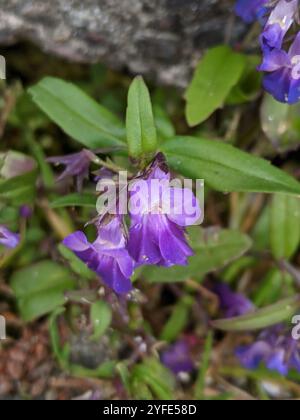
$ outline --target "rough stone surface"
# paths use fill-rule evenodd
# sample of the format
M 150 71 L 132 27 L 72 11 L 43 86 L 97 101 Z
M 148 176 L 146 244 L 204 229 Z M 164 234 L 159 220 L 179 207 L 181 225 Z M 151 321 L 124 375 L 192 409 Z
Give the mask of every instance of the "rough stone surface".
M 231 19 L 234 0 L 0 0 L 0 45 L 8 45 L 25 40 L 29 40 L 40 46 L 44 51 L 58 55 L 70 60 L 89 63 L 102 62 L 115 69 L 128 70 L 132 73 L 140 73 L 159 83 L 184 87 L 193 67 L 201 55 L 203 49 L 223 41 Z M 243 25 L 237 20 L 232 34 L 233 40 L 237 40 L 244 29 Z

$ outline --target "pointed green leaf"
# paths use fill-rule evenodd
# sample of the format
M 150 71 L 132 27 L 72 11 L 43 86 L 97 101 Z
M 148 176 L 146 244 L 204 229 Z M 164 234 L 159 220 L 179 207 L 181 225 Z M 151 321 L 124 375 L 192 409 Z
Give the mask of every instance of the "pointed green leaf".
M 222 142 L 191 137 L 177 137 L 164 143 L 161 148 L 166 155 L 169 163 L 172 168 L 185 176 L 196 179 L 204 179 L 207 184 L 218 191 L 229 192 L 235 191 L 242 192 L 263 192 L 267 193 L 280 192 L 300 195 L 300 183 L 283 171 L 277 168 L 267 161 L 261 158 L 254 156 Z
M 64 292 L 73 289 L 75 285 L 70 271 L 66 268 L 52 261 L 42 261 L 31 266 L 26 267 L 15 272 L 11 279 L 11 286 L 16 296 L 22 318 L 26 321 L 31 321 L 52 311 L 58 307 L 63 305 L 65 301 Z
M 152 358 L 147 358 L 142 363 L 134 365 L 132 372 L 132 385 L 137 385 L 137 383 L 141 386 L 146 385 L 151 391 L 154 396 L 155 397 L 160 400 L 172 400 L 174 397 L 175 379 L 169 370 L 160 363 L 158 359 Z
M 190 319 L 190 314 L 191 308 L 194 302 L 190 296 L 186 296 L 181 299 L 175 307 L 172 314 L 165 325 L 161 333 L 160 338 L 162 341 L 166 341 L 171 342 L 177 338 L 184 329 L 188 323 Z
M 126 121 L 127 138 L 129 151 L 130 156 L 134 158 L 140 158 L 142 155 L 156 152 L 157 144 L 157 135 L 149 90 L 141 77 L 136 77 L 130 87 L 128 94 L 128 103 Z
M 290 320 L 300 307 L 300 295 L 283 300 L 275 304 L 256 311 L 252 313 L 242 316 L 230 319 L 217 320 L 212 322 L 213 327 L 226 331 L 246 331 L 263 329 L 287 320 Z
M 186 109 L 186 118 L 190 126 L 195 126 L 206 120 L 214 111 L 223 106 L 226 98 L 232 89 L 237 83 L 241 77 L 246 64 L 246 57 L 233 51 L 229 46 L 219 46 L 209 50 L 200 61 L 196 70 L 192 81 L 186 92 L 186 98 L 187 102 Z
M 294 255 L 298 248 L 300 243 L 300 197 L 295 197 L 282 194 L 275 194 L 272 200 L 271 209 L 270 229 L 271 247 L 274 257 L 278 259 L 290 259 Z
M 125 136 L 124 127 L 118 118 L 105 108 L 92 99 L 76 86 L 63 80 L 51 77 L 47 77 L 28 90 L 33 100 L 49 117 L 54 122 L 71 137 L 90 149 L 94 149 L 102 147 L 120 146 L 124 146 L 123 140 Z
M 81 194 L 77 193 L 73 193 L 66 196 L 61 197 L 54 199 L 51 203 L 51 208 L 73 207 L 86 207 L 95 209 L 96 207 L 96 203 L 97 197 L 93 194 L 85 193 Z
M 112 320 L 112 312 L 111 308 L 106 302 L 102 301 L 98 301 L 91 305 L 91 310 L 90 315 L 92 323 L 94 330 L 93 336 L 90 338 L 93 340 L 98 340 L 105 332 L 110 325 Z

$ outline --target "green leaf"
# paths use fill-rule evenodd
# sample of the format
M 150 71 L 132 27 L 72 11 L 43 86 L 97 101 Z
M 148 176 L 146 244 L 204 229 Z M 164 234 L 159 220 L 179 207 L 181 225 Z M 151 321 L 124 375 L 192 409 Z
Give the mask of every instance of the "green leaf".
M 26 203 L 31 203 L 34 201 L 36 194 L 36 189 L 35 185 L 37 177 L 37 171 L 35 170 L 7 180 L 0 181 L 0 199 L 7 201 L 14 205 L 22 205 Z
M 246 57 L 247 62 L 243 72 L 242 76 L 237 84 L 233 88 L 228 96 L 226 100 L 226 104 L 231 105 L 237 105 L 252 101 L 259 95 L 261 90 L 261 86 L 262 74 L 256 70 L 261 60 L 260 56 L 253 55 Z
M 166 341 L 171 342 L 175 340 L 184 329 L 188 323 L 190 316 L 191 307 L 193 304 L 193 300 L 190 296 L 186 296 L 180 300 L 178 304 L 175 307 L 173 312 L 171 316 L 168 320 L 161 333 L 160 338 L 162 341 Z
M 126 364 L 126 362 L 122 361 L 117 364 L 116 369 L 119 374 L 121 380 L 124 387 L 129 395 L 131 394 L 130 374 L 129 370 Z
M 238 258 L 250 249 L 251 245 L 251 241 L 249 237 L 237 231 L 225 230 L 206 230 L 193 227 L 189 229 L 190 244 L 195 253 L 189 260 L 188 266 L 177 266 L 169 268 L 162 268 L 149 266 L 144 269 L 143 276 L 149 281 L 155 283 L 177 282 L 184 281 L 192 277 L 200 281 L 207 273 L 215 271 L 222 268 L 230 262 Z
M 125 134 L 123 125 L 116 116 L 88 96 L 76 86 L 63 80 L 51 77 L 47 77 L 28 90 L 31 95 L 33 100 L 49 117 L 53 121 L 64 131 L 71 137 L 90 149 L 94 149 L 104 147 L 124 146 L 123 142 Z
M 271 249 L 273 254 L 276 259 L 290 259 L 298 249 L 300 241 L 300 197 L 295 197 L 282 194 L 275 194 L 272 200 L 271 208 L 270 227 Z
M 0 198 L 4 201 L 8 201 L 13 205 L 20 205 L 26 203 L 32 203 L 35 197 L 36 191 L 35 185 L 37 176 L 37 165 L 35 160 L 30 157 L 15 151 L 11 150 L 4 153 L 0 153 Z
M 300 104 L 291 105 L 282 103 L 274 99 L 271 95 L 265 94 L 261 107 L 261 111 L 260 115 L 262 128 L 266 136 L 277 150 L 281 152 L 286 152 L 298 148 L 300 143 Z
M 300 296 L 297 295 L 279 302 L 275 304 L 256 311 L 252 313 L 242 316 L 230 319 L 217 320 L 212 322 L 212 324 L 215 328 L 226 331 L 246 331 L 263 329 L 287 320 L 290 320 L 300 307 Z
M 63 305 L 65 301 L 64 292 L 73 289 L 75 285 L 70 271 L 64 267 L 54 262 L 46 260 L 25 268 L 21 269 L 13 274 L 11 278 L 11 286 L 16 296 L 19 308 L 22 318 L 26 321 L 31 321 L 54 310 L 58 307 Z
M 68 367 L 70 354 L 69 347 L 68 345 L 61 347 L 60 343 L 60 339 L 59 332 L 57 324 L 57 318 L 66 311 L 64 307 L 57 307 L 52 313 L 49 318 L 49 331 L 51 343 L 52 351 L 57 360 L 62 368 L 65 369 Z
M 268 305 L 278 301 L 282 295 L 283 290 L 286 296 L 288 296 L 287 291 L 288 293 L 291 285 L 292 285 L 293 281 L 291 277 L 288 273 L 277 268 L 272 268 L 267 274 L 265 278 L 263 278 L 254 294 L 253 301 L 256 307 L 260 307 L 264 305 Z M 292 289 L 291 294 L 296 294 Z
M 88 268 L 86 264 L 82 261 L 69 249 L 63 245 L 59 243 L 58 248 L 58 249 L 60 253 L 68 262 L 73 272 L 77 274 L 81 277 L 88 280 L 93 280 L 95 277 L 95 273 Z
M 219 46 L 209 50 L 201 60 L 196 70 L 192 81 L 186 92 L 186 118 L 190 126 L 195 126 L 206 120 L 214 111 L 223 106 L 224 102 L 234 85 L 236 85 L 243 73 L 246 63 L 246 56 L 234 52 L 229 46 Z
M 300 195 L 300 183 L 283 171 L 275 167 L 265 160 L 242 151 L 232 146 L 222 142 L 191 137 L 178 137 L 164 143 L 161 147 L 162 151 L 167 155 L 168 162 L 173 169 L 185 176 L 197 179 L 204 179 L 207 184 L 216 190 L 226 192 L 263 192 L 267 193 L 280 192 Z
M 209 366 L 213 349 L 213 343 L 214 339 L 213 334 L 212 332 L 209 332 L 206 339 L 202 359 L 200 366 L 197 380 L 195 388 L 195 397 L 198 401 L 199 400 L 205 399 L 205 395 L 206 375 L 209 368 Z
M 136 384 L 140 384 L 140 386 L 146 385 L 150 389 L 152 393 L 157 399 L 164 400 L 173 400 L 174 398 L 175 379 L 168 369 L 163 366 L 157 359 L 153 358 L 148 358 L 141 363 L 135 365 L 132 371 L 132 381 Z
M 90 315 L 94 331 L 94 332 L 91 338 L 93 340 L 98 340 L 105 332 L 110 325 L 112 320 L 112 311 L 110 306 L 106 302 L 102 301 L 97 301 L 91 305 Z
M 81 194 L 77 193 L 73 193 L 71 194 L 57 198 L 50 203 L 51 207 L 51 208 L 78 207 L 86 207 L 95 209 L 96 208 L 96 204 L 97 198 L 94 194 L 85 193 Z
M 149 90 L 141 77 L 136 77 L 129 88 L 128 97 L 128 103 L 126 120 L 127 139 L 130 157 L 139 158 L 146 154 L 150 154 L 155 152 L 157 148 L 157 135 Z
M 70 364 L 68 370 L 68 371 L 72 376 L 86 378 L 99 378 L 108 379 L 113 377 L 115 372 L 115 368 L 116 362 L 114 361 L 106 361 L 108 362 L 104 362 L 97 367 L 93 369 L 91 369 L 75 364 Z
M 166 110 L 161 105 L 157 104 L 155 104 L 153 108 L 154 115 L 155 119 L 155 123 L 157 128 L 158 135 L 161 140 L 163 140 L 174 137 L 176 134 L 176 132 L 172 122 Z
M 55 182 L 55 177 L 51 167 L 49 163 L 47 162 L 45 153 L 41 144 L 36 141 L 33 134 L 30 130 L 30 128 L 26 127 L 25 132 L 23 137 L 27 144 L 32 154 L 35 158 L 38 164 L 40 170 L 44 185 L 48 189 L 53 189 Z
M 229 265 L 226 269 L 222 274 L 222 280 L 227 283 L 233 283 L 236 279 L 240 278 L 242 272 L 243 272 L 247 269 L 252 268 L 257 265 L 257 258 L 250 256 L 243 256 Z
M 270 250 L 270 233 L 269 235 L 270 229 L 270 207 L 269 203 L 268 203 L 263 210 L 261 214 L 258 218 L 255 226 L 252 232 L 251 236 L 253 240 L 254 246 L 255 251 L 259 251 Z

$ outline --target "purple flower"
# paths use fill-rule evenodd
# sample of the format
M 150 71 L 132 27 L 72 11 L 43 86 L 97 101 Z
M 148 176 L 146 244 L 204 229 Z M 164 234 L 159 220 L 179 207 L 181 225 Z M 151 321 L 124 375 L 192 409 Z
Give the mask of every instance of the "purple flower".
M 126 248 L 126 239 L 122 229 L 122 225 L 119 217 L 116 217 L 106 225 L 99 228 L 97 240 L 93 243 L 89 243 L 84 233 L 80 231 L 74 233 L 64 239 L 63 244 L 70 249 L 92 270 L 101 277 L 107 285 L 118 293 L 128 293 L 132 288 L 130 278 L 134 270 L 134 263 Z
M 259 336 L 257 341 L 252 345 L 241 347 L 236 352 L 237 356 L 244 367 L 250 369 L 256 369 L 260 364 L 264 364 L 268 369 L 276 371 L 283 375 L 287 375 L 291 369 L 295 369 L 300 373 L 300 343 L 295 340 L 293 340 L 291 336 L 285 332 L 283 326 L 279 325 L 266 330 Z
M 133 185 L 130 192 L 130 201 L 129 210 L 131 218 L 131 225 L 129 239 L 129 252 L 138 264 L 158 265 L 168 267 L 175 265 L 186 265 L 188 257 L 193 255 L 193 251 L 188 244 L 185 233 L 185 227 L 193 224 L 200 218 L 201 210 L 198 201 L 191 190 L 186 188 L 174 188 L 170 186 L 170 174 L 165 167 L 163 171 L 160 167 L 160 163 L 156 160 L 147 175 L 146 179 L 136 181 Z
M 271 51 L 265 52 L 263 62 L 259 69 L 259 70 L 267 73 L 264 78 L 263 83 L 265 90 L 275 97 L 274 98 L 281 102 L 292 104 L 298 102 L 300 98 L 300 34 L 299 32 L 288 52 L 282 50 L 274 49 Z
M 32 209 L 31 207 L 27 205 L 24 205 L 20 207 L 20 214 L 21 218 L 26 219 L 27 219 L 31 218 L 32 214 Z
M 182 372 L 190 373 L 194 368 L 194 363 L 191 356 L 189 346 L 186 340 L 180 340 L 175 343 L 167 348 L 161 355 L 161 360 L 164 365 L 172 371 L 176 375 Z
M 264 51 L 275 48 L 278 49 L 282 48 L 283 39 L 293 23 L 297 10 L 298 4 L 298 0 L 280 0 L 272 12 L 266 24 L 261 36 L 261 41 L 262 47 Z
M 237 316 L 241 316 L 250 312 L 254 310 L 254 306 L 251 301 L 247 299 L 243 294 L 233 293 L 230 289 L 226 284 L 220 283 L 214 289 L 220 300 L 221 308 L 227 318 L 232 318 Z
M 236 14 L 240 17 L 247 23 L 251 23 L 262 16 L 266 10 L 264 6 L 270 0 L 238 0 L 236 4 L 235 10 Z
M 70 177 L 77 177 L 77 187 L 78 191 L 82 191 L 83 181 L 89 178 L 89 169 L 92 161 L 93 161 L 97 158 L 95 154 L 87 149 L 84 149 L 80 152 L 64 156 L 60 156 L 49 158 L 48 157 L 47 161 L 56 165 L 65 165 L 66 167 L 62 174 L 58 177 L 57 181 L 62 181 Z
M 4 226 L 0 226 L 0 244 L 6 247 L 7 248 L 12 248 L 10 249 L 16 248 L 19 244 L 20 240 L 20 236 L 19 235 L 12 232 L 5 227 Z

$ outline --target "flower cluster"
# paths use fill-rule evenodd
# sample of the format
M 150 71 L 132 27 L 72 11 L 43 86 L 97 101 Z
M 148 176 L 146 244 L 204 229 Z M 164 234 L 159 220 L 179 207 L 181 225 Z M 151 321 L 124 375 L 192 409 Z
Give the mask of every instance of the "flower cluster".
M 263 81 L 263 85 L 266 91 L 270 93 L 274 98 L 283 103 L 294 104 L 300 100 L 300 31 L 297 35 L 293 29 L 293 23 L 298 19 L 298 0 L 279 0 L 275 1 L 261 0 L 238 0 L 236 8 L 236 13 L 248 22 L 258 19 L 262 22 L 263 28 L 260 38 L 260 42 L 263 56 L 262 64 L 260 65 L 259 70 L 265 73 Z
M 236 350 L 236 355 L 243 366 L 248 369 L 255 369 L 262 364 L 270 370 L 276 371 L 283 375 L 287 375 L 290 370 L 294 369 L 300 372 L 300 342 L 293 339 L 290 331 L 287 331 L 284 325 L 276 325 L 265 330 L 259 335 L 255 342 L 249 345 L 241 346 Z M 214 289 L 220 300 L 222 310 L 228 318 L 245 315 L 255 309 L 254 304 L 243 295 L 232 292 L 228 286 L 224 284 L 218 284 Z
M 97 232 L 97 239 L 91 244 L 83 232 L 76 232 L 65 238 L 64 245 L 70 249 L 91 269 L 100 276 L 106 284 L 118 293 L 128 293 L 132 287 L 130 279 L 135 268 L 142 265 L 157 265 L 167 267 L 175 265 L 186 265 L 188 257 L 194 254 L 188 243 L 186 236 L 185 227 L 190 225 L 200 217 L 201 211 L 199 203 L 191 189 L 171 187 L 170 182 L 171 176 L 163 156 L 159 154 L 148 168 L 134 178 L 129 192 L 130 200 L 129 214 L 131 223 L 128 235 L 123 214 L 107 214 L 98 218 L 96 222 Z M 182 200 L 190 204 L 194 211 L 194 215 L 185 212 L 186 206 L 182 206 Z
M 256 19 L 260 19 L 266 13 L 268 0 L 238 0 L 236 6 L 235 10 L 237 15 L 242 18 L 245 22 L 250 23 L 254 22 Z
M 279 325 L 267 329 L 260 334 L 256 342 L 250 345 L 241 347 L 237 349 L 237 356 L 243 366 L 249 369 L 256 369 L 260 364 L 264 364 L 268 369 L 276 371 L 283 375 L 287 375 L 290 370 L 294 369 L 300 372 L 300 343 L 292 338 L 290 332 L 288 334 L 283 325 Z

